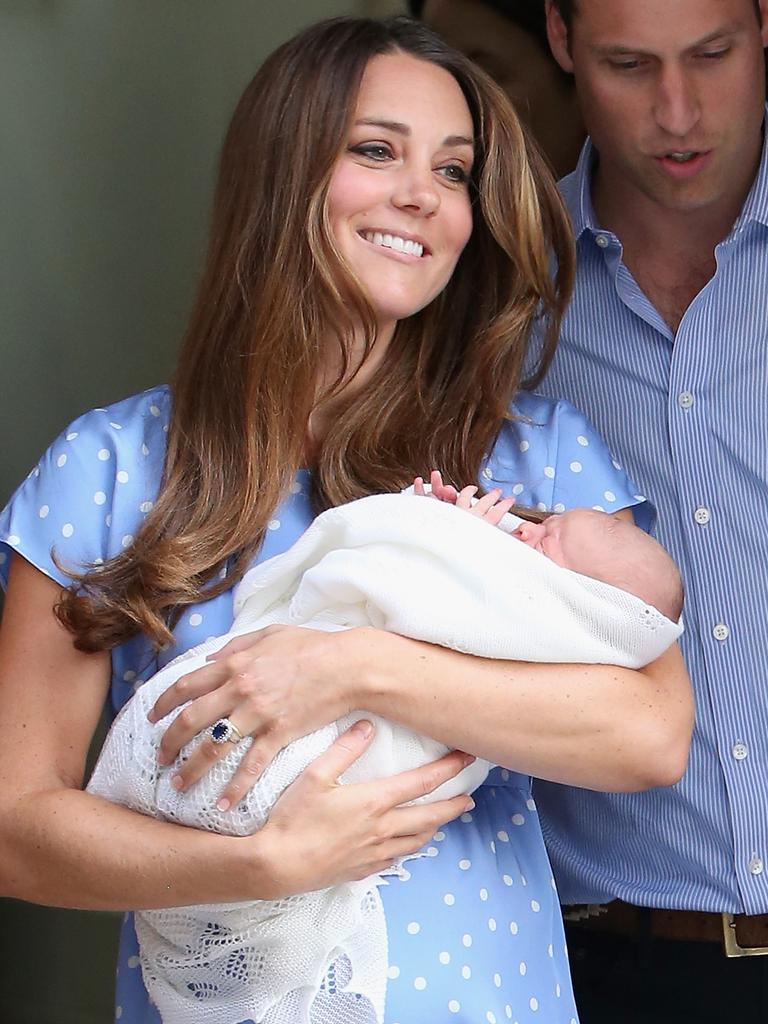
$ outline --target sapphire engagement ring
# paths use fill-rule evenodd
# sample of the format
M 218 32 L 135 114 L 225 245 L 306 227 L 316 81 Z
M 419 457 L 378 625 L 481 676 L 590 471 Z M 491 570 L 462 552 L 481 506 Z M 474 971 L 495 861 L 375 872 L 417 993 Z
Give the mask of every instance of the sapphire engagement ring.
M 220 745 L 227 742 L 238 743 L 245 738 L 234 723 L 227 718 L 221 718 L 212 725 L 209 730 L 209 734 L 212 741 L 216 744 Z

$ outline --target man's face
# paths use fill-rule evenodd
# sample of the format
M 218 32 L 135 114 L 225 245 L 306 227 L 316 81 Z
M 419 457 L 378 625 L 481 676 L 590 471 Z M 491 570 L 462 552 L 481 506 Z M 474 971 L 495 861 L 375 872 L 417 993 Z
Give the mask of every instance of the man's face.
M 736 197 L 739 202 L 754 174 L 760 150 L 764 97 L 763 47 L 768 41 L 768 33 L 758 20 L 752 0 L 599 0 L 579 0 L 568 39 L 557 14 L 549 10 L 549 30 L 554 53 L 563 67 L 574 72 L 584 119 L 600 156 L 600 183 L 629 198 L 637 194 L 670 211 L 693 211 L 732 206 Z

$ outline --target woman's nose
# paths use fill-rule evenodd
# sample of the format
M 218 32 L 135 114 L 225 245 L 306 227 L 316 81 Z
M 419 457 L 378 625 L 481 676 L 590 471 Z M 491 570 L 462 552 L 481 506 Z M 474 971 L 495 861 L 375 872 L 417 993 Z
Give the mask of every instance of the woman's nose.
M 425 217 L 434 215 L 440 207 L 440 198 L 431 168 L 427 171 L 414 169 L 406 171 L 398 181 L 392 196 L 393 205 L 400 209 L 404 209 Z

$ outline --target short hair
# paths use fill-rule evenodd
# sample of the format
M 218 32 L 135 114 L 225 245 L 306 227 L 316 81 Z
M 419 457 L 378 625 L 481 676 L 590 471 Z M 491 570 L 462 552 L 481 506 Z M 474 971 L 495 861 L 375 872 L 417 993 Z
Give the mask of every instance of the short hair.
M 544 0 L 479 0 L 486 6 L 496 11 L 504 17 L 518 26 L 534 38 L 546 53 L 549 53 L 546 29 L 546 18 L 544 6 Z M 426 0 L 408 0 L 408 6 L 414 17 L 421 18 Z
M 570 30 L 576 10 L 576 0 L 552 0 L 568 30 Z M 759 20 L 762 22 L 762 15 L 760 7 L 760 0 L 753 0 L 753 5 Z M 543 8 L 543 0 L 541 5 Z

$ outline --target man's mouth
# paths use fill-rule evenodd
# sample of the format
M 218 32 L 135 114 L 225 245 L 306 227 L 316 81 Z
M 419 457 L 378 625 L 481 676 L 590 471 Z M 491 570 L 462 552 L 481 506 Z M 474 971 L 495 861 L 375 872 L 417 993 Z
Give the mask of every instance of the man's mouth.
M 698 151 L 674 151 L 669 153 L 665 154 L 666 158 L 682 164 L 689 162 L 699 155 Z
M 429 255 L 428 251 L 422 243 L 415 240 L 398 235 L 377 231 L 365 231 L 360 234 L 368 242 L 374 245 L 390 249 L 395 252 L 418 257 L 422 257 L 425 253 Z

